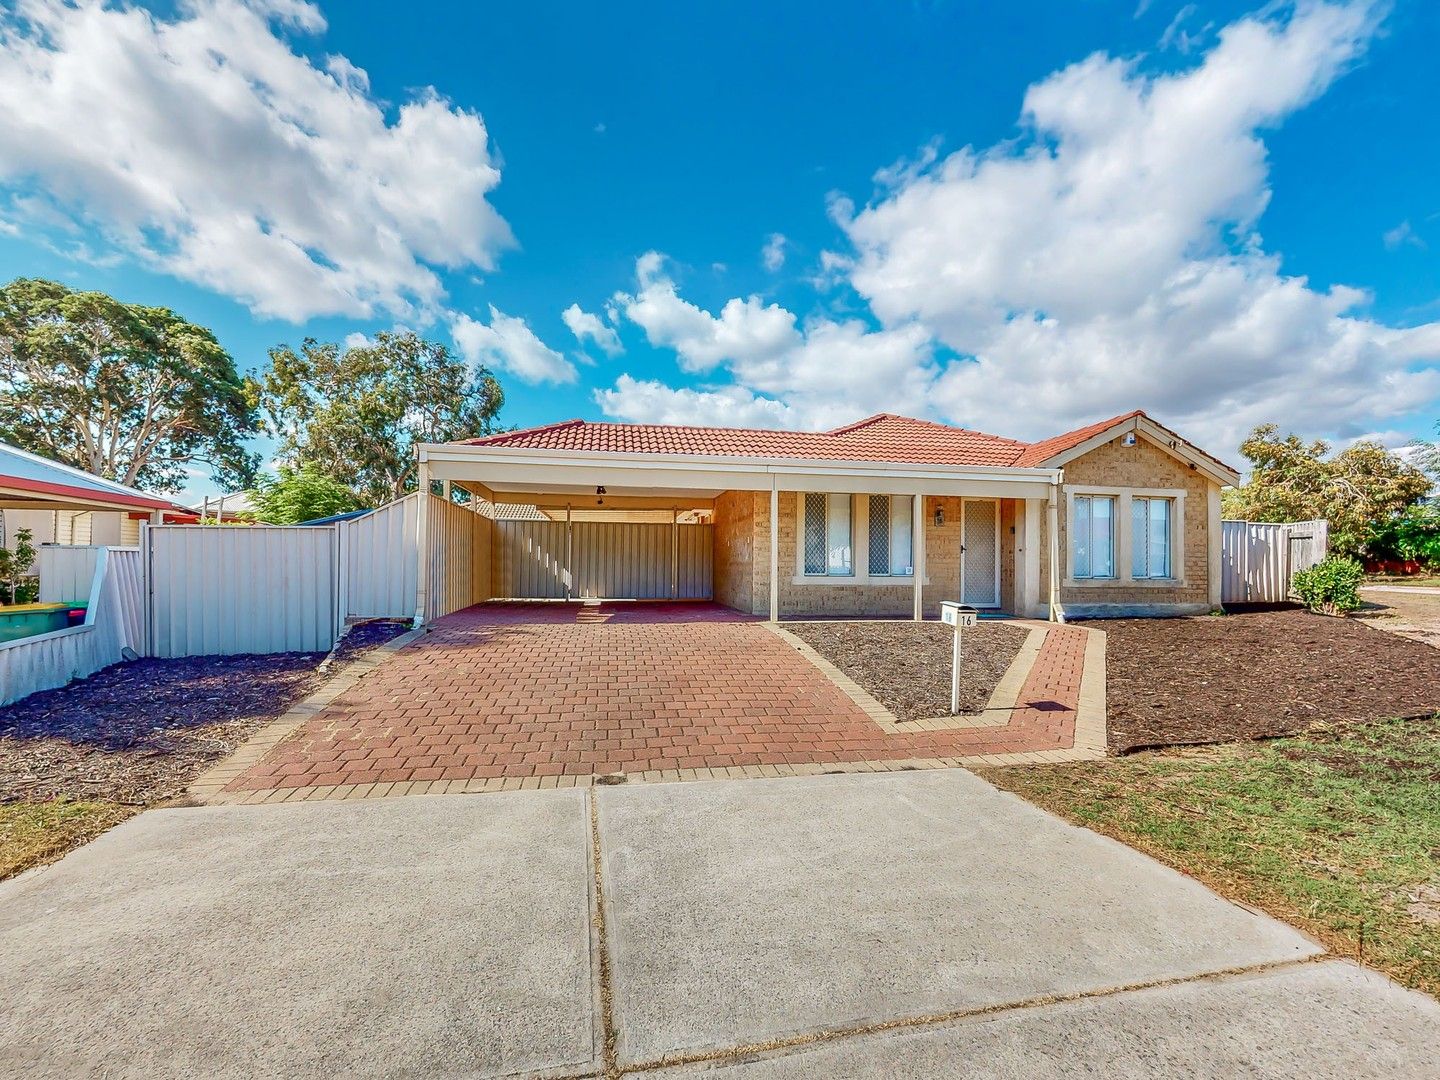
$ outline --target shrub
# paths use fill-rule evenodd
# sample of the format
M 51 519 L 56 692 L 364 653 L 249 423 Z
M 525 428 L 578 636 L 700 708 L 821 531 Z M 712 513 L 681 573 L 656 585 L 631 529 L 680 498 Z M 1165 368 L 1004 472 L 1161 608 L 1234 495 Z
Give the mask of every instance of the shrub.
M 1331 556 L 1309 569 L 1297 572 L 1293 577 L 1292 587 L 1301 600 L 1313 611 L 1334 615 L 1356 610 L 1360 607 L 1359 588 L 1363 580 L 1363 568 L 1358 561 L 1347 557 Z

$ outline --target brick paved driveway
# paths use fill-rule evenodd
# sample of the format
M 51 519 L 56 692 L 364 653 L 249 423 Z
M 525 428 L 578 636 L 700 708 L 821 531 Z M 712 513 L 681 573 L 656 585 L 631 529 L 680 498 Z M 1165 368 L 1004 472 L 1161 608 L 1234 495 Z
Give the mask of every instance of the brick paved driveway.
M 947 731 L 887 732 L 792 646 L 759 621 L 718 605 L 629 603 L 594 606 L 513 603 L 483 605 L 440 619 L 433 631 L 360 680 L 227 786 L 229 792 L 515 778 L 552 783 L 595 774 L 872 762 L 997 754 L 1069 747 L 1072 743 L 1084 631 L 1054 627 L 1009 726 Z

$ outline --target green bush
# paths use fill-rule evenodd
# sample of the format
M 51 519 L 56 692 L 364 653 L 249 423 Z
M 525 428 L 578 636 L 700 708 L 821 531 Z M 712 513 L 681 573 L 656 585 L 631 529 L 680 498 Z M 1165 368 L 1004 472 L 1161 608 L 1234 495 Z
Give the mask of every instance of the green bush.
M 1407 509 L 1404 513 L 1374 529 L 1366 544 L 1366 552 L 1377 559 L 1420 563 L 1426 570 L 1440 567 L 1440 504 L 1420 504 Z
M 1361 563 L 1351 558 L 1332 555 L 1310 569 L 1297 572 L 1293 577 L 1292 587 L 1301 600 L 1313 611 L 1329 614 L 1340 614 L 1356 610 L 1361 606 L 1359 590 L 1364 574 Z

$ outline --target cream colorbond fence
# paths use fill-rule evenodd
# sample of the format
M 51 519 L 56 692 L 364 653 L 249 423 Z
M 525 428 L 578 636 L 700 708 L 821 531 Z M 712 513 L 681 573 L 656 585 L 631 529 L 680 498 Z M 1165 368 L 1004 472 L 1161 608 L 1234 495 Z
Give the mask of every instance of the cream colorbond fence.
M 490 598 L 490 563 L 494 532 L 494 521 L 464 506 L 431 495 L 428 519 L 427 544 L 428 588 L 425 606 L 425 619 L 434 619 Z
M 409 617 L 414 615 L 417 595 L 418 559 L 417 555 L 418 495 L 411 494 L 371 512 L 336 525 L 340 550 L 346 615 L 351 618 Z
M 1259 523 L 1231 520 L 1222 522 L 1222 602 L 1227 603 L 1283 603 L 1289 598 L 1291 582 L 1294 574 L 1323 560 L 1328 551 L 1328 523 L 1323 520 L 1287 523 Z
M 343 623 L 336 527 L 313 527 L 165 525 L 146 528 L 142 541 L 150 592 L 148 654 L 161 657 L 247 653 L 324 652 L 332 646 Z

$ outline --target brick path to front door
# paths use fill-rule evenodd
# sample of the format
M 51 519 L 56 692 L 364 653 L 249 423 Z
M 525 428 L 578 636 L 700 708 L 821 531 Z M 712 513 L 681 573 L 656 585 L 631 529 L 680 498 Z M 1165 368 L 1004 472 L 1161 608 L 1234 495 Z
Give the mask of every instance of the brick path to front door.
M 583 785 L 622 773 L 629 779 L 656 780 L 938 767 L 984 761 L 1013 762 L 1092 757 L 1103 754 L 1103 635 L 1074 626 L 1049 626 L 1007 719 L 953 729 L 908 730 L 836 672 L 767 624 L 711 604 L 624 603 L 593 606 L 551 603 L 485 604 L 439 619 L 431 631 L 301 705 L 196 783 L 191 794 L 204 801 L 249 802 Z

